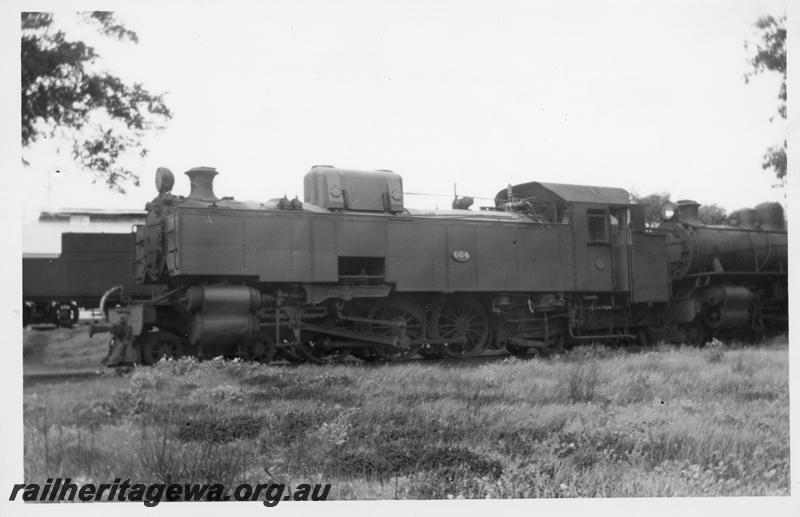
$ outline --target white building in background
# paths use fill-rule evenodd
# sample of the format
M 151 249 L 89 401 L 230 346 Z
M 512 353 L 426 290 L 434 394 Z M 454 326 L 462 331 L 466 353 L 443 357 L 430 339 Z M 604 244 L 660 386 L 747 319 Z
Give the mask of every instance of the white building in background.
M 23 241 L 22 245 L 23 257 L 50 257 L 59 255 L 61 251 L 61 234 L 69 232 L 82 233 L 129 233 L 133 231 L 135 225 L 144 224 L 146 215 L 144 210 L 82 209 L 66 209 L 59 211 L 42 211 L 35 223 L 23 224 Z

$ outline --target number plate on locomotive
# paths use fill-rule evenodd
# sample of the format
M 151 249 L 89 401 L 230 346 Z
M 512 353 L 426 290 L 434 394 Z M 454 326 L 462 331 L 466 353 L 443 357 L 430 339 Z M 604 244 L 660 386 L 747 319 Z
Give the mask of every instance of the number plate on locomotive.
M 470 260 L 471 256 L 469 252 L 465 250 L 456 250 L 452 252 L 452 255 L 453 259 L 459 262 L 466 262 Z

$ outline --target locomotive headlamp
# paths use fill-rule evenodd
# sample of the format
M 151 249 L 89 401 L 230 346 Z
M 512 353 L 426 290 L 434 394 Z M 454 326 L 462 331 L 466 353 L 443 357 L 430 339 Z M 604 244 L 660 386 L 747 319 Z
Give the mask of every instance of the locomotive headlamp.
M 159 167 L 156 172 L 156 177 L 155 181 L 157 190 L 160 194 L 164 194 L 170 192 L 174 185 L 174 175 L 168 168 L 164 167 Z
M 662 220 L 666 221 L 670 221 L 674 219 L 677 213 L 677 209 L 676 205 L 670 202 L 667 202 L 662 205 L 661 210 L 661 214 Z

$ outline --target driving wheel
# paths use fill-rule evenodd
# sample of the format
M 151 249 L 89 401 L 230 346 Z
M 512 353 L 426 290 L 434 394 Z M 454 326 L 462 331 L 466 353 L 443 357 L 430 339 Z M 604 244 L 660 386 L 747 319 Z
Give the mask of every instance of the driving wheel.
M 447 301 L 439 305 L 434 309 L 431 320 L 431 332 L 433 339 L 437 341 L 442 340 L 439 346 L 442 352 L 446 357 L 457 358 L 471 357 L 480 353 L 485 347 L 488 342 L 490 333 L 490 325 L 489 316 L 481 304 L 474 300 L 464 299 Z

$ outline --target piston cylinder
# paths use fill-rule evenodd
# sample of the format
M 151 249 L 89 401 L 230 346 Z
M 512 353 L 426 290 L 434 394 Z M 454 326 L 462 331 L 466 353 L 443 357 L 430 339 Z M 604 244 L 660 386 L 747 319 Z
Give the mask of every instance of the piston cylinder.
M 706 290 L 703 296 L 704 302 L 709 305 L 704 309 L 703 316 L 704 323 L 710 328 L 719 328 L 723 327 L 730 328 L 747 326 L 750 322 L 750 309 L 756 295 L 747 288 L 739 286 L 715 286 Z
M 185 301 L 186 308 L 192 314 L 189 330 L 189 340 L 191 344 L 201 347 L 206 345 L 225 346 L 251 338 L 257 326 L 257 319 L 255 315 L 261 304 L 261 294 L 254 288 L 245 286 L 194 286 L 187 290 Z

